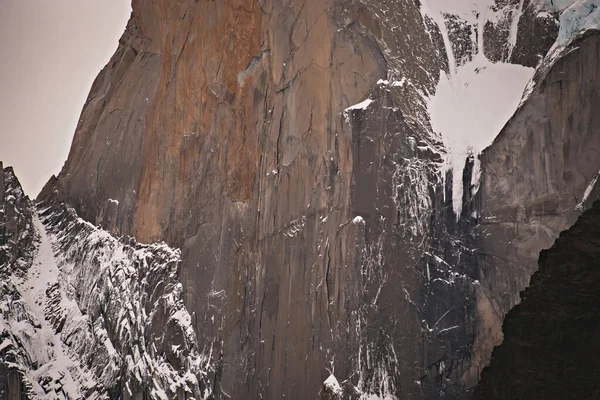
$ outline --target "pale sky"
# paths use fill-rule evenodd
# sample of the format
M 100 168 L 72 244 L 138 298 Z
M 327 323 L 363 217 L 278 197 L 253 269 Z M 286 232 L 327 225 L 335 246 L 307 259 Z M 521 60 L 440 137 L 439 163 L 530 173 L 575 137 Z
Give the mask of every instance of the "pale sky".
M 0 161 L 4 161 L 4 166 L 13 166 L 27 194 L 34 198 L 51 175 L 59 172 L 67 157 L 70 145 L 81 110 L 94 79 L 116 50 L 119 39 L 124 30 L 131 11 L 131 0 L 0 0 Z

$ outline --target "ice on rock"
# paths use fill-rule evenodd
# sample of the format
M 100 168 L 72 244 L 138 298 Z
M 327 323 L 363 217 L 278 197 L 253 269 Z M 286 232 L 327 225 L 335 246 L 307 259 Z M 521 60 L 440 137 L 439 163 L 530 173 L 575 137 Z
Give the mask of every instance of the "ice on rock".
M 600 0 L 578 0 L 563 10 L 560 16 L 560 24 L 559 35 L 557 41 L 557 45 L 565 44 L 569 42 L 573 37 L 581 32 L 591 29 L 599 29 L 600 25 Z
M 422 13 L 433 20 L 441 31 L 449 63 L 449 73 L 440 70 L 440 78 L 434 94 L 429 98 L 428 107 L 433 131 L 441 135 L 447 152 L 445 168 L 452 172 L 453 208 L 457 219 L 461 214 L 463 188 L 462 175 L 467 157 L 471 154 L 478 155 L 485 147 L 489 146 L 518 107 L 524 91 L 535 71 L 533 68 L 501 62 L 495 63 L 487 59 L 483 51 L 483 35 L 475 35 L 472 39 L 476 53 L 472 59 L 461 64 L 455 59 L 446 20 L 448 14 L 456 15 L 473 26 L 478 32 L 482 32 L 485 24 L 493 15 L 491 8 L 494 4 L 494 0 L 488 0 L 475 2 L 466 0 L 455 1 L 433 0 L 424 0 L 422 4 Z M 517 23 L 522 11 L 520 3 L 513 12 L 509 48 L 515 47 Z

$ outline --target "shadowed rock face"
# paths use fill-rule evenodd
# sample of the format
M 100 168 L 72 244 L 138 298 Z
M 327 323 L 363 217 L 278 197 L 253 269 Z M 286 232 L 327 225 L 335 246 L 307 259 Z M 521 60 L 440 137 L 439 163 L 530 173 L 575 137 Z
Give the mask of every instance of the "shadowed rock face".
M 483 370 L 481 381 L 474 392 L 473 399 L 594 399 L 600 397 L 600 360 L 597 356 L 600 351 L 598 336 L 600 332 L 600 293 L 598 289 L 600 282 L 600 201 L 596 201 L 592 208 L 585 212 L 569 230 L 561 233 L 559 238 L 549 250 L 542 251 L 539 258 L 539 270 L 533 276 L 529 286 L 521 295 L 521 302 L 507 314 L 503 325 L 504 343 L 494 350 L 490 366 Z
M 57 185 L 60 195 L 83 218 L 118 235 L 131 235 L 141 242 L 164 240 L 183 252 L 179 276 L 201 354 L 208 356 L 212 395 L 217 398 L 314 398 L 340 395 L 322 384 L 333 373 L 346 399 L 370 395 L 415 399 L 463 398 L 475 383 L 500 335 L 502 316 L 515 304 L 535 266 L 533 255 L 579 215 L 574 207 L 600 167 L 595 158 L 579 169 L 578 149 L 596 149 L 597 129 L 591 110 L 597 109 L 597 34 L 588 35 L 579 47 L 539 76 L 536 90 L 481 159 L 465 159 L 463 209 L 458 219 L 453 213 L 450 175 L 440 172 L 445 150 L 439 136 L 432 133 L 425 98 L 435 90 L 440 71 L 449 69 L 441 32 L 432 20 L 421 15 L 419 2 L 410 0 L 357 2 L 327 1 L 133 1 L 133 14 L 115 55 L 94 83 Z M 555 25 L 536 19 L 525 0 L 527 29 L 520 29 L 514 47 L 506 47 L 508 17 L 484 28 L 483 37 L 488 58 L 537 65 L 555 39 Z M 472 26 L 450 17 L 453 47 L 463 61 L 473 56 Z M 555 215 L 539 217 L 537 210 L 551 198 Z M 483 172 L 479 191 L 470 185 L 478 164 Z M 573 113 L 559 106 L 565 102 L 574 106 Z M 537 233 L 520 237 L 524 227 Z M 499 9 L 517 4 L 498 1 Z M 519 246 L 500 247 L 512 241 Z

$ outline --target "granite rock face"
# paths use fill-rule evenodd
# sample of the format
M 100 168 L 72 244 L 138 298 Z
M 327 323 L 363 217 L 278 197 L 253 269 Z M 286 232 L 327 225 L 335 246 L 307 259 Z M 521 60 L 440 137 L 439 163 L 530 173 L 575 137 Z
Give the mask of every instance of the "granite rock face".
M 40 203 L 60 204 L 65 211 L 41 211 L 41 218 L 62 253 L 77 247 L 69 268 L 79 268 L 95 260 L 94 246 L 78 245 L 77 231 L 69 225 L 79 217 L 120 237 L 130 236 L 142 243 L 161 241 L 181 251 L 181 264 L 156 282 L 176 279 L 182 287 L 160 286 L 180 295 L 191 329 L 182 359 L 172 354 L 181 335 L 173 331 L 158 339 L 162 316 L 128 341 L 109 333 L 108 341 L 120 343 L 120 357 L 145 351 L 152 360 L 165 358 L 177 377 L 196 376 L 197 385 L 168 392 L 179 397 L 253 399 L 305 398 L 466 399 L 501 338 L 501 322 L 534 271 L 536 256 L 599 194 L 594 185 L 600 166 L 600 158 L 593 156 L 600 138 L 593 110 L 598 108 L 598 32 L 586 33 L 575 42 L 559 45 L 558 11 L 540 12 L 541 2 L 499 0 L 466 14 L 436 11 L 434 1 L 280 1 L 138 1 L 115 55 L 96 80 L 85 105 L 65 167 L 39 196 Z M 468 155 L 462 168 L 462 193 L 453 193 L 453 173 L 445 168 L 449 150 L 446 140 L 431 128 L 429 102 L 441 78 L 478 57 L 538 68 L 521 106 L 495 141 L 482 155 Z M 110 396 L 131 396 L 135 367 L 121 372 Z M 141 308 L 132 310 L 134 320 L 156 298 L 149 286 L 135 286 Z M 107 332 L 118 332 L 119 317 L 93 309 L 92 317 L 102 316 Z M 79 309 L 88 312 L 87 287 L 81 281 L 74 291 Z M 138 385 L 134 396 L 161 397 L 151 386 Z M 147 272 L 134 259 L 131 274 Z
M 600 201 L 596 201 L 592 208 L 581 215 L 573 227 L 562 233 L 550 249 L 542 251 L 539 258 L 539 269 L 533 276 L 529 286 L 521 295 L 522 301 L 507 314 L 503 325 L 504 343 L 495 349 L 490 366 L 486 368 L 472 398 L 476 399 L 594 399 L 600 397 L 600 359 L 596 356 L 600 351 L 598 340 L 600 308 L 600 294 L 597 289 L 600 282 Z

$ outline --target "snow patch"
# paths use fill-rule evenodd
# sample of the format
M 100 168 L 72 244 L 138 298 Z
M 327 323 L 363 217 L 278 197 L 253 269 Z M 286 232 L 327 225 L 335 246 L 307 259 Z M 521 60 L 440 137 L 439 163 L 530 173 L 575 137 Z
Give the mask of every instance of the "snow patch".
M 324 385 L 335 397 L 336 395 L 339 399 L 343 395 L 343 391 L 336 377 L 332 374 L 324 381 Z
M 583 209 L 584 204 L 589 197 L 598 180 L 600 176 L 600 171 L 599 171 L 589 184 L 584 192 L 583 196 L 581 201 L 577 204 L 576 209 L 582 211 Z
M 533 68 L 501 62 L 493 63 L 484 56 L 482 35 L 475 35 L 473 47 L 477 52 L 471 60 L 459 65 L 455 59 L 445 18 L 447 14 L 457 15 L 469 24 L 477 25 L 477 32 L 481 32 L 494 4 L 494 0 L 483 0 L 476 3 L 471 0 L 428 0 L 422 2 L 421 12 L 436 22 L 442 34 L 449 62 L 449 73 L 440 70 L 440 79 L 434 94 L 429 98 L 428 107 L 433 131 L 441 135 L 447 152 L 445 169 L 452 171 L 453 208 L 457 219 L 461 212 L 463 187 L 462 175 L 467 157 L 471 154 L 476 156 L 485 148 L 489 146 L 518 107 L 525 88 L 535 72 Z M 518 22 L 522 12 L 522 0 L 513 11 L 509 44 L 511 49 L 516 41 Z
M 430 100 L 429 108 L 433 130 L 441 134 L 448 152 L 447 167 L 452 170 L 453 180 L 453 207 L 457 217 L 462 207 L 462 175 L 466 160 L 469 154 L 477 155 L 492 142 L 518 107 L 524 90 L 534 73 L 535 69 L 507 63 L 492 63 L 481 54 L 473 60 L 459 67 L 453 79 L 442 73 L 435 94 Z
M 350 124 L 350 113 L 355 110 L 362 110 L 367 109 L 369 105 L 373 102 L 373 100 L 369 98 L 368 98 L 363 101 L 354 105 L 348 107 L 342 111 L 342 115 L 344 116 L 344 119 L 347 124 Z M 386 82 L 388 81 L 383 81 L 381 80 L 377 83 L 380 84 L 380 82 Z
M 356 225 L 357 224 L 364 224 L 365 222 L 365 220 L 360 216 L 356 216 L 352 221 L 352 223 Z
M 407 80 L 406 77 L 402 77 L 401 80 L 392 82 L 391 86 L 392 85 L 394 87 L 403 87 Z
M 346 113 L 349 111 L 359 109 L 366 109 L 373 101 L 372 99 L 368 98 L 367 99 L 361 102 L 346 108 L 344 111 Z

